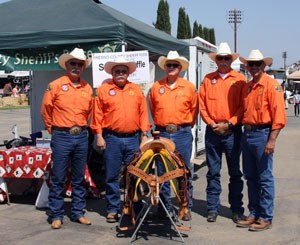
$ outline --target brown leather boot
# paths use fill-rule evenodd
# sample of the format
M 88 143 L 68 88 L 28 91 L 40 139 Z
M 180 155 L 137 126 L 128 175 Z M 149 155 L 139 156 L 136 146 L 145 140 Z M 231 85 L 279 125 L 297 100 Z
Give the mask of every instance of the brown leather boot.
M 249 216 L 244 220 L 240 220 L 235 223 L 237 224 L 236 227 L 244 228 L 247 228 L 254 223 L 255 223 L 256 219 L 254 217 L 250 216 Z
M 62 220 L 53 220 L 51 226 L 52 229 L 60 229 L 62 224 Z
M 78 220 L 79 223 L 82 224 L 87 225 L 91 225 L 92 224 L 90 220 L 89 220 L 84 217 L 80 217 Z
M 272 227 L 272 223 L 267 221 L 265 221 L 261 219 L 258 220 L 254 223 L 249 226 L 249 231 L 261 231 L 269 229 Z

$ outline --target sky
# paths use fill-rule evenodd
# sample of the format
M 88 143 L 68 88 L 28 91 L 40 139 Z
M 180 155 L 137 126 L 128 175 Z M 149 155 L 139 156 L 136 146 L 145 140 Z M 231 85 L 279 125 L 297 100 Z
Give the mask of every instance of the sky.
M 238 10 L 242 11 L 242 22 L 237 29 L 237 52 L 243 57 L 247 57 L 252 49 L 259 49 L 265 57 L 273 57 L 273 63 L 272 68 L 279 68 L 284 66 L 284 60 L 282 57 L 283 52 L 287 52 L 286 66 L 290 65 L 300 60 L 300 25 L 297 16 L 299 15 L 300 1 L 296 0 L 287 0 L 283 1 L 275 0 L 252 0 L 250 1 L 238 0 L 167 0 L 170 8 L 169 11 L 172 28 L 172 36 L 176 37 L 177 33 L 178 12 L 180 7 L 184 7 L 186 14 L 188 14 L 192 29 L 194 21 L 208 28 L 214 28 L 217 46 L 221 42 L 227 42 L 230 46 L 233 53 L 234 49 L 234 27 L 227 22 L 227 14 L 229 10 Z M 102 0 L 103 3 L 134 18 L 144 22 L 150 25 L 156 21 L 159 0 Z
M 176 37 L 177 33 L 178 12 L 180 7 L 184 7 L 186 14 L 188 14 L 192 28 L 195 21 L 203 27 L 214 28 L 217 46 L 221 42 L 227 42 L 234 53 L 234 30 L 233 25 L 228 23 L 227 19 L 228 11 L 236 9 L 242 11 L 242 23 L 238 25 L 237 32 L 237 51 L 242 57 L 247 58 L 251 49 L 258 49 L 263 53 L 264 57 L 273 57 L 273 63 L 272 68 L 276 69 L 284 66 L 283 52 L 287 52 L 286 65 L 288 66 L 300 60 L 300 53 L 299 49 L 300 43 L 300 32 L 299 23 L 296 18 L 299 15 L 300 1 L 296 0 L 287 0 L 283 1 L 275 0 L 254 0 L 250 1 L 238 0 L 167 0 L 170 8 L 169 11 L 172 28 L 172 36 Z M 152 26 L 152 23 L 156 22 L 158 4 L 160 0 L 100 0 L 105 4 L 121 12 Z M 1 3 L 8 0 L 0 0 Z

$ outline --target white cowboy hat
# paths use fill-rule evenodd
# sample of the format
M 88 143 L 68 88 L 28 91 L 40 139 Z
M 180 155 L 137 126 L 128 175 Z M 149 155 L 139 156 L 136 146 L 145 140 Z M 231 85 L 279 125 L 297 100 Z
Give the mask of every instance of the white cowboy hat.
M 125 57 L 119 56 L 121 57 L 118 57 L 113 61 L 106 62 L 105 66 L 104 67 L 105 71 L 109 74 L 113 74 L 112 73 L 113 66 L 114 67 L 118 65 L 123 65 L 128 67 L 129 73 L 130 74 L 132 74 L 136 69 L 136 62 L 132 61 L 129 61 L 124 58 Z
M 217 56 L 230 56 L 232 57 L 232 61 L 233 61 L 238 58 L 239 54 L 237 53 L 231 53 L 231 50 L 228 44 L 229 43 L 223 42 L 218 46 L 217 51 L 216 53 L 211 53 L 207 55 L 214 61 L 215 61 L 216 57 Z
M 268 57 L 264 58 L 262 53 L 258 49 L 254 49 L 250 51 L 248 58 L 246 58 L 246 59 L 242 57 L 238 58 L 242 61 L 241 62 L 247 65 L 248 61 L 264 61 L 265 65 L 270 66 L 272 64 L 273 60 L 271 57 Z
M 177 51 L 169 51 L 167 57 L 163 56 L 160 56 L 158 60 L 158 65 L 159 65 L 161 69 L 165 69 L 164 66 L 165 65 L 167 61 L 177 61 L 182 66 L 181 71 L 185 71 L 187 70 L 189 65 L 189 61 L 184 57 L 179 55 Z
M 86 55 L 84 54 L 84 50 L 79 48 L 76 48 L 68 54 L 62 54 L 58 59 L 58 63 L 62 68 L 66 70 L 66 62 L 67 62 L 72 59 L 75 59 L 84 61 L 85 65 L 84 69 L 85 68 L 87 67 L 91 64 L 92 60 L 91 59 L 87 59 Z

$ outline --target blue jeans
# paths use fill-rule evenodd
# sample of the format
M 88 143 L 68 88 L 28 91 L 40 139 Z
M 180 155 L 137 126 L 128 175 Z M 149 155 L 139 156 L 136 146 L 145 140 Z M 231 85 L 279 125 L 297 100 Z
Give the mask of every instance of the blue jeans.
M 270 127 L 265 129 L 258 129 L 251 131 L 245 130 L 242 139 L 242 146 L 243 166 L 244 176 L 247 181 L 249 202 L 248 206 L 250 214 L 249 215 L 256 218 L 259 218 L 265 221 L 271 222 L 273 218 L 274 200 L 274 178 L 272 173 L 273 171 L 273 154 L 267 155 L 264 152 L 269 137 L 270 131 Z
M 105 130 L 103 135 L 106 141 L 106 148 L 103 154 L 105 166 L 106 180 L 106 195 L 107 209 L 107 213 L 119 213 L 120 209 L 121 209 L 120 192 L 119 176 L 121 169 L 122 162 L 127 165 L 133 157 L 134 153 L 139 150 L 139 135 L 138 131 L 135 135 L 128 137 L 119 137 L 112 134 L 106 133 L 105 134 Z
M 84 210 L 86 206 L 85 195 L 86 195 L 85 180 L 85 173 L 87 161 L 88 145 L 88 131 L 84 129 L 80 135 L 71 135 L 67 132 L 63 131 L 53 130 L 51 142 L 52 156 L 52 170 L 50 182 L 49 201 L 49 206 L 51 211 L 49 216 L 53 220 L 63 220 L 64 214 L 64 191 L 65 179 L 69 162 L 71 165 L 71 176 L 72 200 L 71 211 L 72 213 L 71 220 L 77 220 L 84 215 Z
M 240 146 L 240 142 L 242 134 L 242 131 L 240 126 L 233 127 L 232 134 L 225 136 L 221 136 L 214 133 L 211 127 L 207 126 L 206 129 L 205 140 L 206 158 L 208 170 L 206 175 L 207 181 L 206 195 L 207 193 L 207 208 L 208 212 L 219 213 L 220 205 L 220 195 L 222 190 L 220 180 L 221 176 L 222 158 L 222 154 L 224 151 L 225 155 L 228 169 L 228 173 L 230 177 L 229 182 L 229 196 L 228 196 L 230 207 L 233 213 L 242 214 L 244 213 L 243 203 L 242 200 L 243 196 L 242 192 L 243 190 L 243 186 L 242 173 L 240 169 L 240 155 L 241 151 Z
M 191 210 L 193 203 L 192 199 L 193 195 L 193 188 L 192 181 L 193 171 L 193 167 L 190 162 L 191 158 L 192 150 L 192 146 L 193 138 L 190 125 L 181 129 L 174 133 L 169 133 L 165 131 L 160 131 L 160 136 L 163 137 L 167 138 L 171 140 L 175 143 L 176 149 L 181 155 L 186 165 L 189 169 L 191 173 L 191 177 L 189 180 L 190 187 L 189 206 L 189 210 Z M 171 195 L 171 191 L 170 182 L 168 181 L 166 182 L 165 182 L 162 188 L 162 193 L 160 196 L 165 205 L 168 210 L 170 210 L 171 206 L 171 201 L 170 199 Z M 165 173 L 165 169 L 163 165 L 159 163 L 158 167 L 159 175 L 161 175 Z

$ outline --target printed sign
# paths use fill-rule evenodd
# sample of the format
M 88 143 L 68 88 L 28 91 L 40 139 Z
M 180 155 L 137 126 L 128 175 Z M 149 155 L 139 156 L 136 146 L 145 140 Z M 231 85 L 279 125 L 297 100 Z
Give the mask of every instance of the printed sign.
M 115 61 L 119 57 L 123 57 L 127 60 L 136 62 L 137 68 L 135 72 L 129 75 L 128 80 L 131 82 L 138 84 L 143 84 L 150 83 L 150 74 L 149 59 L 149 55 L 148 51 L 134 51 L 130 52 L 124 52 L 102 53 L 93 53 L 92 58 L 93 80 L 93 87 L 96 88 L 100 86 L 104 83 L 110 81 L 112 77 L 111 74 L 106 73 L 104 69 L 105 63 L 109 61 Z

